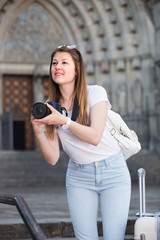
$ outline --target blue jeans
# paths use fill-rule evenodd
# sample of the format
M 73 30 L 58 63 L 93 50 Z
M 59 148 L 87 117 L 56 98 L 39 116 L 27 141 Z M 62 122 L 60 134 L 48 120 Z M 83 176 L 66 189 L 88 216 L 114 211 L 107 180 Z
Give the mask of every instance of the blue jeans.
M 106 159 L 96 162 L 88 164 L 77 164 L 70 160 L 68 166 L 66 180 L 67 193 L 69 208 L 70 213 L 76 238 L 76 239 L 81 240 L 98 240 L 97 223 L 99 201 L 100 201 L 102 221 L 103 231 L 103 240 L 124 240 L 125 233 L 128 216 L 129 207 L 130 201 L 131 185 L 131 181 L 130 176 L 127 165 L 122 153 L 121 152 Z

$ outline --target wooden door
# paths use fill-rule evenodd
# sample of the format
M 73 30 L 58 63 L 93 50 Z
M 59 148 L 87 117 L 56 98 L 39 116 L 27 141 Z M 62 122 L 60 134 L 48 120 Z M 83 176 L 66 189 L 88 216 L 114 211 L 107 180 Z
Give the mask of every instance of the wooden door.
M 33 95 L 32 78 L 31 76 L 9 75 L 4 75 L 3 78 L 3 113 L 12 113 L 13 121 L 13 130 L 14 134 L 13 138 L 15 142 L 14 143 L 14 149 L 17 150 L 32 150 L 34 147 L 33 132 L 31 123 L 30 118 L 31 112 L 31 108 L 33 101 Z M 23 145 L 22 142 L 22 138 L 24 138 L 23 141 Z

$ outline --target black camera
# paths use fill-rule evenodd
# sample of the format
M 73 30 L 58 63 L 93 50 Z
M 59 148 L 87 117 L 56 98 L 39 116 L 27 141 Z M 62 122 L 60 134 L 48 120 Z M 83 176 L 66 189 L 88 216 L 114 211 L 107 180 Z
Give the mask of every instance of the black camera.
M 35 103 L 32 107 L 31 110 L 33 117 L 37 119 L 41 119 L 49 115 L 50 113 L 51 115 L 51 111 L 50 110 L 45 103 L 41 102 L 39 102 Z M 65 111 L 66 117 L 68 115 L 66 109 L 59 104 L 53 101 L 47 101 L 48 105 L 49 104 L 59 112 L 60 112 L 62 115 L 63 111 Z

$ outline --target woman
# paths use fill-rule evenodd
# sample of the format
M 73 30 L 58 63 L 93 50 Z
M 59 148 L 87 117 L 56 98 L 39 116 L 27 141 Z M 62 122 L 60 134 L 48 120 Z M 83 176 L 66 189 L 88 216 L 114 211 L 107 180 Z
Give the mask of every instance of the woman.
M 124 238 L 128 214 L 130 199 L 130 187 L 131 189 L 130 175 L 124 158 L 120 148 L 117 142 L 111 135 L 107 128 L 105 127 L 108 111 L 111 107 L 105 90 L 103 87 L 95 85 L 91 86 L 86 86 L 84 64 L 81 54 L 75 45 L 64 45 L 55 49 L 51 56 L 49 88 L 49 100 L 54 101 L 65 107 L 68 113 L 68 117 L 55 110 L 51 105 L 47 104 L 48 108 L 51 110 L 51 114 L 42 119 L 32 119 L 33 128 L 36 136 L 40 151 L 46 161 L 50 164 L 55 165 L 59 158 L 59 138 L 63 148 L 70 158 L 67 171 L 66 180 L 67 195 L 68 199 L 70 213 L 76 237 L 79 240 L 98 240 L 97 223 L 98 205 L 100 200 L 103 229 L 103 240 L 123 240 Z M 45 133 L 43 131 L 45 123 Z M 77 119 L 74 118 L 78 115 Z

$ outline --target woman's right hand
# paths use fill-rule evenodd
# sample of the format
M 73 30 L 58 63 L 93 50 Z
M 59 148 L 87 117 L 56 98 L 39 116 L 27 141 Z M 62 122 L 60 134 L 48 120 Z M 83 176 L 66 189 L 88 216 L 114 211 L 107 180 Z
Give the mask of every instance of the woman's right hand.
M 31 120 L 33 127 L 34 132 L 36 136 L 36 138 L 38 145 L 40 151 L 42 155 L 47 162 L 52 165 L 55 165 L 59 158 L 60 153 L 59 148 L 59 141 L 57 133 L 55 133 L 54 138 L 53 140 L 47 138 L 44 133 L 44 128 L 45 124 L 41 122 L 36 121 L 36 120 L 31 114 Z
M 35 119 L 31 114 L 31 120 L 34 132 L 35 132 L 35 135 L 38 135 L 42 133 L 44 128 L 44 124 L 39 122 L 34 121 Z

